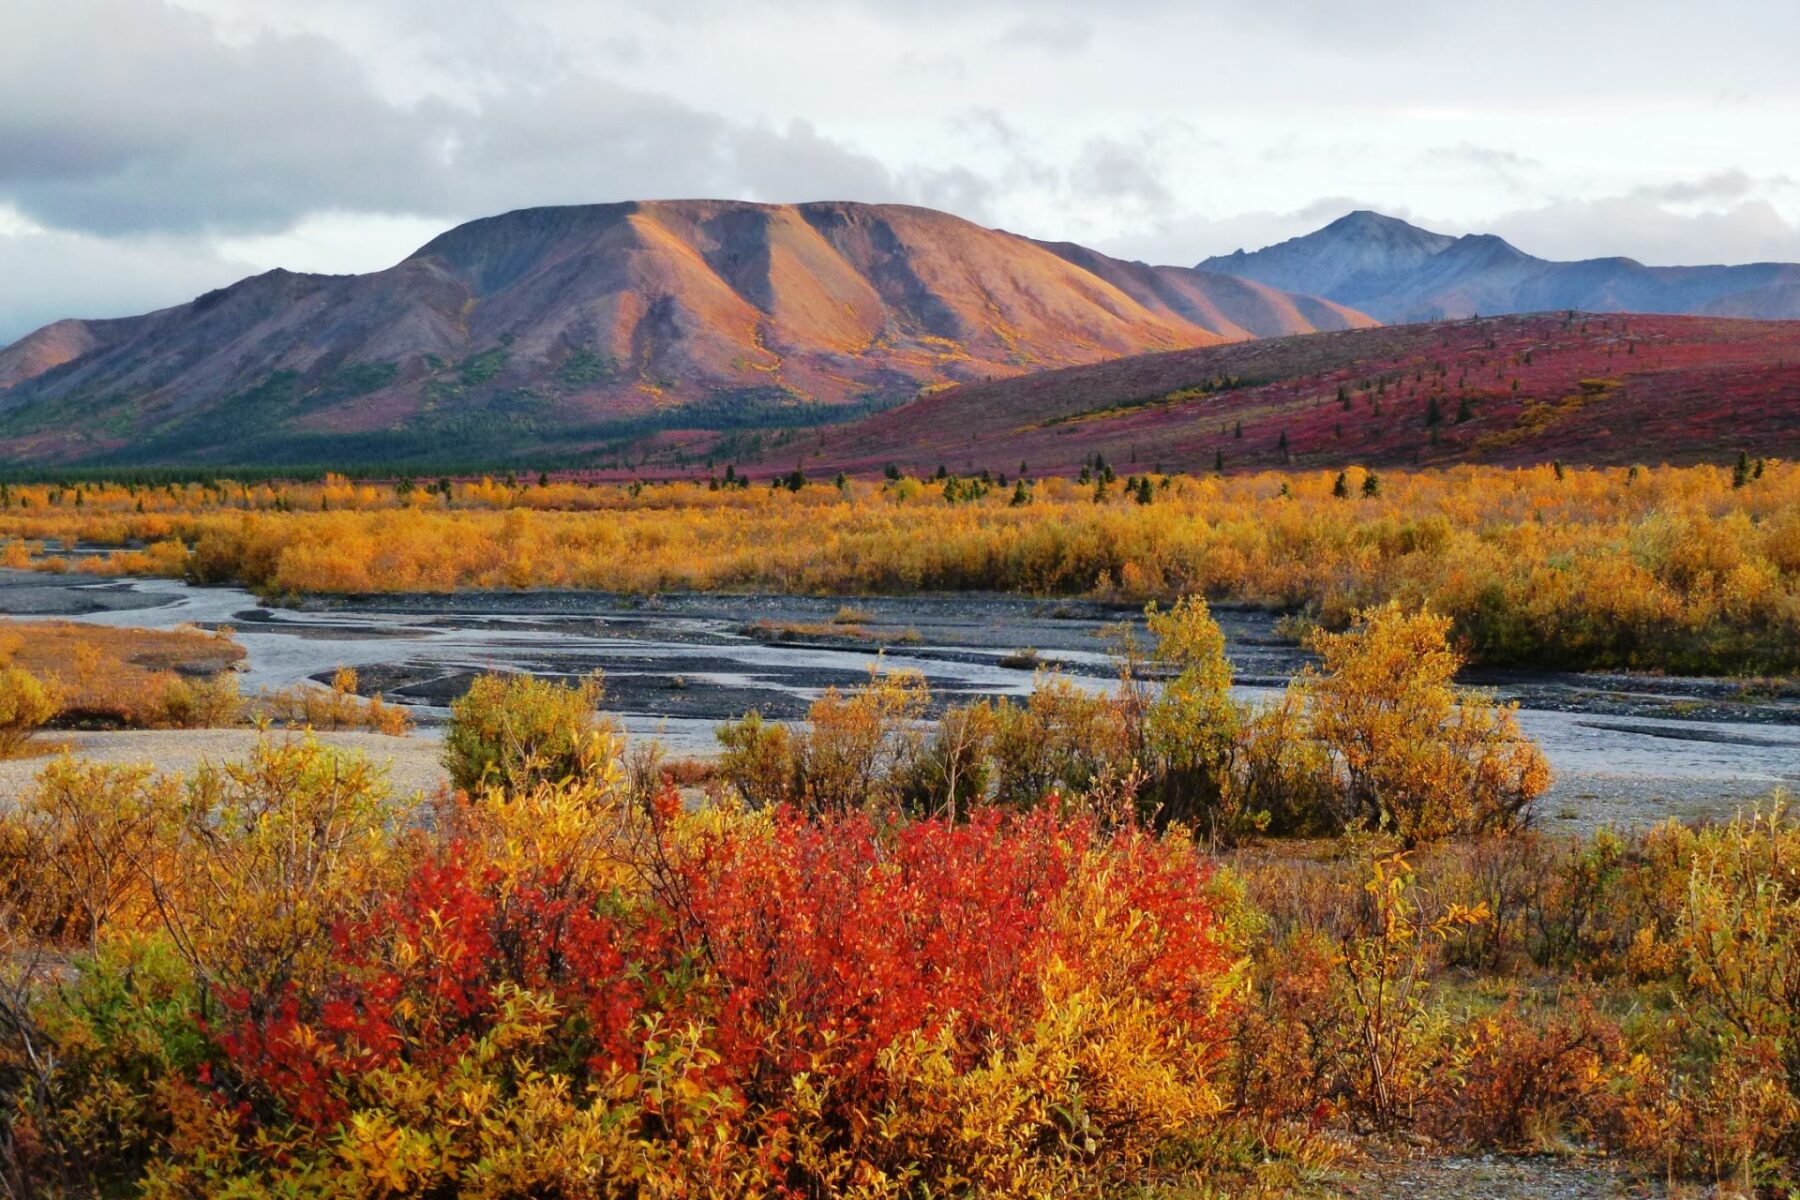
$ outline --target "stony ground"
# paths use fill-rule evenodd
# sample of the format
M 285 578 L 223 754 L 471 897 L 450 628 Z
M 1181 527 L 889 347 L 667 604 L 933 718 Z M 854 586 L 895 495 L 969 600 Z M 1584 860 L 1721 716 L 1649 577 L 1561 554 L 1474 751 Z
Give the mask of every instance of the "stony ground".
M 1346 1172 L 1332 1190 L 1347 1200 L 1467 1200 L 1619 1200 L 1669 1196 L 1661 1186 L 1621 1175 L 1604 1162 L 1537 1156 L 1518 1157 L 1485 1155 L 1452 1157 L 1392 1158 L 1378 1160 Z
M 148 763 L 165 773 L 186 774 L 204 762 L 220 763 L 246 758 L 260 736 L 254 729 L 69 732 L 51 732 L 38 735 L 33 756 L 0 762 L 0 804 L 23 795 L 46 763 L 64 748 L 85 760 L 113 763 Z M 373 763 L 386 768 L 395 794 L 434 793 L 446 777 L 438 761 L 442 744 L 432 736 L 393 736 L 363 732 L 323 732 L 316 735 L 321 743 L 364 752 Z

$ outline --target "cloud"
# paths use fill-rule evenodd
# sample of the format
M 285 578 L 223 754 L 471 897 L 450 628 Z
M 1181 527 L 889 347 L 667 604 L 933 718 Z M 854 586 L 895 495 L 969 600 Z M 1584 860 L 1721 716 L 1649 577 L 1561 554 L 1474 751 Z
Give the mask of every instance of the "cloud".
M 308 34 L 259 33 L 230 45 L 205 18 L 137 0 L 19 0 L 34 36 L 0 41 L 0 196 L 41 224 L 96 234 L 277 232 L 318 210 L 464 216 L 531 204 L 681 195 L 891 198 L 897 187 L 887 168 L 798 120 L 779 125 L 739 121 L 591 76 L 568 77 L 542 85 L 518 81 L 457 102 L 435 97 L 405 107 L 377 95 L 360 63 L 339 45 Z
M 107 238 L 35 228 L 22 221 L 0 219 L 0 328 L 0 347 L 37 328 L 66 316 L 103 317 L 131 315 L 175 304 L 253 273 L 252 264 L 223 255 L 201 241 L 177 238 Z
M 1746 200 L 1727 208 L 1687 213 L 1675 212 L 1647 195 L 1635 194 L 1590 200 L 1565 200 L 1538 207 L 1505 213 L 1488 223 L 1491 230 L 1531 254 L 1558 260 L 1624 255 L 1652 265 L 1693 265 L 1763 261 L 1800 261 L 1800 228 L 1765 200 Z M 1683 199 L 1688 193 L 1677 188 L 1668 198 Z
M 1049 17 L 1033 16 L 1010 25 L 991 45 L 1000 49 L 1035 49 L 1067 54 L 1080 50 L 1091 44 L 1095 32 L 1092 24 L 1087 20 L 1077 17 Z
M 0 236 L 7 208 L 30 219 L 30 239 L 14 230 L 0 266 L 0 330 L 66 312 L 116 312 L 183 299 L 243 268 L 367 269 L 399 259 L 430 231 L 475 216 L 531 205 L 697 195 L 785 201 L 827 198 L 922 203 L 1047 239 L 1075 239 L 1135 258 L 1178 263 L 1305 234 L 1354 207 L 1372 207 L 1453 233 L 1495 229 L 1532 251 L 1567 258 L 1620 252 L 1656 262 L 1794 257 L 1800 201 L 1782 153 L 1800 137 L 1800 75 L 1789 69 L 1800 6 L 1768 0 L 1725 0 L 1735 19 L 1696 23 L 1680 0 L 1521 0 L 1502 11 L 1402 0 L 1380 13 L 1324 0 L 923 0 L 615 0 L 162 0 L 9 0 L 0 56 Z M 1681 73 L 1593 71 L 1594 45 L 1621 62 L 1683 58 Z M 55 255 L 68 254 L 67 279 L 53 278 Z M 1469 46 L 1481 48 L 1484 70 L 1469 71 Z
M 1096 137 L 1085 142 L 1069 174 L 1070 185 L 1075 192 L 1134 210 L 1154 212 L 1166 210 L 1174 199 L 1173 192 L 1161 176 L 1157 162 L 1157 146 L 1147 141 L 1130 142 L 1116 138 Z
M 1795 187 L 1795 181 L 1784 174 L 1758 179 L 1738 167 L 1712 173 L 1700 178 L 1639 186 L 1630 193 L 1631 198 L 1680 205 L 1743 200 L 1754 193 L 1787 190 Z

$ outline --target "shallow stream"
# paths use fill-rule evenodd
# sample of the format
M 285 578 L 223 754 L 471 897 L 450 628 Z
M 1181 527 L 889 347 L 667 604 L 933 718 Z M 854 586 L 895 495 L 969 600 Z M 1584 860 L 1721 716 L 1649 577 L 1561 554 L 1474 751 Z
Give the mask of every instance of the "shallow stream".
M 167 580 L 88 580 L 0 570 L 0 613 L 151 627 L 230 625 L 248 654 L 242 682 L 249 691 L 325 679 L 339 666 L 356 666 L 364 684 L 409 707 L 428 730 L 474 675 L 491 669 L 567 677 L 603 670 L 610 709 L 634 736 L 657 736 L 677 755 L 710 753 L 716 723 L 754 709 L 774 719 L 794 719 L 826 687 L 861 683 L 875 664 L 921 671 L 940 700 L 1028 693 L 1039 667 L 1054 667 L 1086 687 L 1112 686 L 1108 630 L 1132 615 L 1092 603 L 984 595 L 826 599 L 778 596 L 625 597 L 590 593 L 522 592 L 314 600 L 299 608 L 269 608 L 241 589 L 192 587 Z M 1522 704 L 1520 724 L 1544 749 L 1558 778 L 1539 815 L 1551 829 L 1723 814 L 1780 786 L 1800 787 L 1800 699 L 1750 695 L 1730 680 L 1508 671 L 1470 679 Z M 1271 695 L 1306 661 L 1303 652 L 1279 640 L 1268 612 L 1217 610 L 1243 694 L 1249 699 Z

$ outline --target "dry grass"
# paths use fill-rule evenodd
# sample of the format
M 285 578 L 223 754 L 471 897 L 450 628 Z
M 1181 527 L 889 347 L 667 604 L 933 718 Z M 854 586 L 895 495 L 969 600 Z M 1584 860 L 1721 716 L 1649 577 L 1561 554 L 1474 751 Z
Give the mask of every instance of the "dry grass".
M 258 713 L 290 726 L 330 731 L 361 730 L 398 736 L 411 730 L 411 716 L 402 708 L 387 704 L 380 695 L 362 696 L 357 672 L 351 667 L 339 667 L 328 690 L 303 685 L 260 694 L 257 699 Z
M 53 687 L 60 703 L 56 723 L 147 728 L 236 723 L 235 684 L 228 674 L 245 655 L 224 627 L 216 632 L 192 628 L 153 630 L 52 621 L 8 623 L 0 627 L 0 662 L 19 666 Z
M 897 644 L 919 644 L 923 638 L 915 628 L 878 627 L 846 622 L 845 614 L 856 610 L 841 609 L 831 622 L 798 622 L 761 619 L 744 627 L 745 634 L 761 640 L 812 639 L 848 639 L 884 645 Z

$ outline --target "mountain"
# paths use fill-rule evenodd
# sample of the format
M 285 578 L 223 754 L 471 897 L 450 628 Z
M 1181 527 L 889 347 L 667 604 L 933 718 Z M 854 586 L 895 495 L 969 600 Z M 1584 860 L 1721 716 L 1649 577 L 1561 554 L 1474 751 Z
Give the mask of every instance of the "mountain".
M 57 322 L 0 352 L 0 452 L 15 462 L 320 464 L 573 458 L 659 431 L 821 424 L 910 398 L 920 390 L 1153 351 L 1208 346 L 1245 338 L 1372 326 L 1372 319 L 1331 302 L 1199 270 L 1121 262 L 1071 244 L 1044 244 L 927 209 L 842 203 L 771 205 L 715 201 L 674 201 L 530 209 L 468 223 L 444 233 L 392 268 L 360 277 L 270 271 L 173 308 L 125 320 Z
M 1253 252 L 1240 251 L 1202 261 L 1199 270 L 1236 276 L 1277 288 L 1319 295 L 1393 323 L 1558 310 L 1708 315 L 1768 319 L 1800 318 L 1800 264 L 1763 263 L 1738 266 L 1650 267 L 1624 257 L 1561 262 L 1536 258 L 1489 234 L 1454 237 L 1423 230 L 1398 219 L 1358 210 L 1315 232 Z
M 1031 474 L 1073 474 L 1099 453 L 1120 473 L 1303 467 L 1569 462 L 1601 464 L 1730 461 L 1741 451 L 1753 456 L 1800 457 L 1800 323 L 1673 316 L 1535 314 L 1315 334 L 1153 354 L 938 391 L 807 442 L 805 471 L 877 473 L 891 463 L 912 472 L 1013 473 L 1025 462 Z M 777 452 L 766 458 L 769 469 L 789 470 L 794 463 Z

